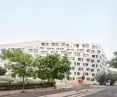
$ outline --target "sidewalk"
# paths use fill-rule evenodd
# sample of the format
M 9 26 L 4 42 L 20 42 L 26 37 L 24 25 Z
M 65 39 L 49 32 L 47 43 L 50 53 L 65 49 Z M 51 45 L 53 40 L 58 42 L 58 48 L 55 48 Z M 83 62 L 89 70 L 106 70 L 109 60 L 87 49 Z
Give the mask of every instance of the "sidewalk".
M 54 92 L 60 91 L 58 92 L 67 91 L 73 90 L 72 89 L 72 87 L 56 87 L 58 88 L 53 87 L 49 87 L 47 88 L 43 88 L 29 89 L 25 89 L 25 93 L 48 93 L 51 92 L 49 93 Z M 20 93 L 23 91 L 21 90 L 10 90 L 8 91 L 0 91 L 0 97 L 4 96 L 13 95 L 19 95 L 24 93 Z
M 22 90 L 11 90 L 7 91 L 0 91 L 0 97 L 10 95 L 21 94 Z M 50 87 L 48 88 L 43 88 L 31 89 L 25 89 L 25 92 L 42 92 L 51 90 L 55 90 L 54 87 Z

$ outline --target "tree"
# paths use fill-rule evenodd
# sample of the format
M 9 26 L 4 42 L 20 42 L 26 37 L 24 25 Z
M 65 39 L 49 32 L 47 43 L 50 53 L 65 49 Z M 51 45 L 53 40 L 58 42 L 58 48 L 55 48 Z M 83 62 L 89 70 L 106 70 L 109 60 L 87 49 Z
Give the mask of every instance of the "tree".
M 6 69 L 0 66 L 0 76 L 5 75 L 6 71 L 7 73 Z
M 52 54 L 54 55 L 49 55 L 42 57 L 37 57 L 35 60 L 34 65 L 38 68 L 37 70 L 37 74 L 40 79 L 44 79 L 45 81 L 45 79 L 50 80 L 58 79 L 61 80 L 66 77 L 64 76 L 68 74 L 69 74 L 70 68 L 71 70 L 70 65 L 70 63 L 68 59 L 66 58 L 68 57 L 57 55 L 59 54 Z
M 110 85 L 113 85 L 117 79 L 117 74 L 114 72 L 110 72 L 106 74 L 106 82 L 108 82 L 108 80 L 112 80 L 111 81 Z
M 8 64 L 6 66 L 11 72 L 13 77 L 19 76 L 17 77 L 22 77 L 23 87 L 23 91 L 24 93 L 25 78 L 26 77 L 31 76 L 32 67 L 33 57 L 29 54 L 25 53 L 19 49 L 15 49 L 9 50 L 11 49 L 6 50 L 4 49 L 1 54 L 1 58 L 3 58 Z
M 117 68 L 117 51 L 114 52 L 114 57 L 108 62 L 110 66 L 110 67 Z
M 98 81 L 100 85 L 104 85 L 106 80 L 106 72 L 101 72 L 97 74 L 96 77 L 95 76 L 97 83 Z
M 107 72 L 109 73 L 103 72 L 101 72 L 97 74 L 95 78 L 96 78 L 97 82 L 99 82 L 100 85 L 103 85 L 110 80 L 111 80 L 110 86 L 111 85 L 113 85 L 117 79 L 117 74 L 114 72 Z

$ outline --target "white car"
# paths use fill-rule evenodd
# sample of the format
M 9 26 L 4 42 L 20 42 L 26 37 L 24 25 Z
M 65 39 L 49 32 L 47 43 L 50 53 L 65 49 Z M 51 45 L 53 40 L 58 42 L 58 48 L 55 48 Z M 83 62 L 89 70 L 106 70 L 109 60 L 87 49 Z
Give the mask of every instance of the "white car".
M 110 86 L 110 83 L 108 82 L 107 81 L 106 86 Z
M 117 81 L 116 80 L 114 85 L 117 85 Z

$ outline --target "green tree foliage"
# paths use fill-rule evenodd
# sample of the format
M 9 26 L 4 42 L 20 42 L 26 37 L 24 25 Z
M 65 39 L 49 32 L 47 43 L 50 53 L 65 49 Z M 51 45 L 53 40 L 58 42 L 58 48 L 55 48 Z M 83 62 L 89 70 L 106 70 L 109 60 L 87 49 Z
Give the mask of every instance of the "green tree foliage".
M 18 49 L 14 49 L 10 50 L 3 50 L 1 55 L 1 59 L 2 58 L 7 61 L 8 65 L 7 63 L 6 67 L 11 70 L 12 74 L 13 77 L 17 76 L 22 77 L 23 81 L 23 93 L 24 91 L 24 86 L 25 82 L 24 81 L 25 77 L 31 76 L 31 72 L 33 71 L 32 67 L 33 57 L 29 54 L 25 53 L 22 51 Z
M 106 72 L 101 72 L 97 74 L 96 77 L 95 76 L 97 83 L 98 81 L 100 85 L 103 85 L 105 83 L 106 77 Z
M 111 67 L 116 68 L 117 68 L 117 51 L 115 52 L 114 53 L 114 57 L 107 63 L 109 63 Z
M 101 72 L 97 74 L 95 78 L 96 78 L 97 82 L 99 82 L 100 85 L 104 85 L 107 81 L 108 83 L 108 80 L 111 80 L 111 84 L 112 86 L 117 79 L 117 74 L 112 72 L 107 73 L 105 72 Z
M 5 68 L 1 67 L 0 68 L 0 76 L 5 75 L 6 71 L 7 72 Z
M 67 75 L 69 72 L 71 68 L 70 67 L 70 63 L 67 58 L 67 57 L 64 56 L 64 57 L 57 54 L 52 54 L 54 55 L 49 55 L 42 57 L 37 57 L 34 63 L 34 65 L 38 68 L 37 70 L 37 74 L 39 78 L 43 79 L 52 80 L 57 79 L 61 80 L 66 77 L 64 76 Z

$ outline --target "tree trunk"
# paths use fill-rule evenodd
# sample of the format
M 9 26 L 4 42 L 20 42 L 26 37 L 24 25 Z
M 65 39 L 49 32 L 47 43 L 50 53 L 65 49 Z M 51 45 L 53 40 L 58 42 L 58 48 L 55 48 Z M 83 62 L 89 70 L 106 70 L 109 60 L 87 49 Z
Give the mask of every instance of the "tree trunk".
M 23 74 L 23 87 L 22 91 L 24 94 L 24 90 L 25 82 L 24 80 L 25 76 Z

